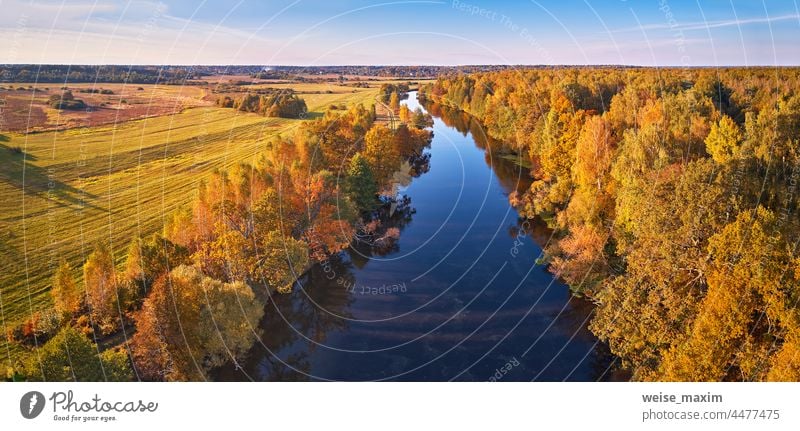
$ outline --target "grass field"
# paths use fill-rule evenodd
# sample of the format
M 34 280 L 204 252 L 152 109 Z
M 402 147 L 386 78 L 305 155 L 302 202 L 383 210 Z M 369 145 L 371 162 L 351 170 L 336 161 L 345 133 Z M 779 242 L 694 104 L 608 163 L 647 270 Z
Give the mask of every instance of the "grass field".
M 111 247 L 117 260 L 122 258 L 133 235 L 147 235 L 160 230 L 166 217 L 177 207 L 190 203 L 199 182 L 215 169 L 254 159 L 262 152 L 269 138 L 278 134 L 286 135 L 303 120 L 271 118 L 216 107 L 196 107 L 179 113 L 103 126 L 28 134 L 0 133 L 0 269 L 0 309 L 4 334 L 11 326 L 50 304 L 49 290 L 51 277 L 60 258 L 65 257 L 77 271 L 95 242 L 103 241 Z M 377 88 L 347 88 L 347 92 L 324 93 L 331 86 L 316 83 L 321 94 L 303 94 L 311 113 L 319 113 L 332 104 L 374 103 Z M 317 91 L 305 83 L 303 91 Z M 6 357 L 6 346 L 1 346 Z
M 214 105 L 203 97 L 210 93 L 210 87 L 184 85 L 164 85 L 101 83 L 70 83 L 67 87 L 73 94 L 75 98 L 83 101 L 90 106 L 90 110 L 58 110 L 50 107 L 47 100 L 51 96 L 60 96 L 62 84 L 46 83 L 23 83 L 4 86 L 0 86 L 0 98 L 3 102 L 2 107 L 3 124 L 0 128 L 5 131 L 27 132 L 35 132 L 119 123 L 130 120 L 178 113 L 187 108 Z M 87 93 L 83 92 L 90 89 L 99 90 L 109 90 L 114 94 Z

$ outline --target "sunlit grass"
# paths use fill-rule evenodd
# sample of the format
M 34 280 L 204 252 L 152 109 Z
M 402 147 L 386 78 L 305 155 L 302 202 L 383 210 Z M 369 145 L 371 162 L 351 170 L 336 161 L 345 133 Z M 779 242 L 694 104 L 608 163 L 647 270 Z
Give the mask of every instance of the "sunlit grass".
M 79 277 L 79 268 L 95 242 L 104 240 L 120 262 L 130 241 L 135 235 L 148 235 L 160 230 L 166 217 L 175 209 L 191 202 L 199 182 L 214 170 L 255 159 L 263 152 L 270 138 L 279 134 L 286 136 L 303 120 L 269 118 L 228 109 L 209 107 L 190 109 L 178 114 L 127 122 L 115 125 L 33 134 L 5 134 L 0 137 L 0 265 L 0 289 L 2 304 L 3 331 L 51 303 L 48 293 L 51 277 L 61 257 L 67 258 Z M 311 112 L 322 112 L 331 104 L 373 104 L 377 89 L 351 89 L 345 93 L 303 95 Z M 316 87 L 324 92 L 327 86 L 319 83 Z

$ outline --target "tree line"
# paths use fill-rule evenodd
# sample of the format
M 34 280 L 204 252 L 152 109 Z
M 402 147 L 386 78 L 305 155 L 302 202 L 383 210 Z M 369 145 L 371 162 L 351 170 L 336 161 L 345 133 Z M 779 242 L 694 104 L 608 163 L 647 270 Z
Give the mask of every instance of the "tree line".
M 800 272 L 797 186 L 800 150 L 800 70 L 793 68 L 659 69 L 613 68 L 578 68 L 545 70 L 513 70 L 442 77 L 421 90 L 420 96 L 470 113 L 482 123 L 489 135 L 500 141 L 498 151 L 512 152 L 531 162 L 534 181 L 527 191 L 509 196 L 521 217 L 544 219 L 554 230 L 554 239 L 545 246 L 546 260 L 552 272 L 598 305 L 590 329 L 610 347 L 637 380 L 699 381 L 736 380 L 800 380 Z
M 88 82 L 152 84 L 185 84 L 187 80 L 197 79 L 202 76 L 199 69 L 190 67 L 174 66 L 126 66 L 104 65 L 3 65 L 0 69 L 0 82 L 45 83 L 75 83 Z

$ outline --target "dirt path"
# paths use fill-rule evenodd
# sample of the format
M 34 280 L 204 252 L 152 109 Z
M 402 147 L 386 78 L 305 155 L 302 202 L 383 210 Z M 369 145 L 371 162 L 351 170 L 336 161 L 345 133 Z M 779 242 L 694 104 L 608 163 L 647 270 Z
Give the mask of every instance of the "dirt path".
M 389 128 L 394 129 L 398 126 L 400 122 L 395 113 L 391 110 L 389 106 L 384 103 L 380 100 L 380 96 L 376 96 L 375 100 L 376 102 L 376 122 L 386 124 Z

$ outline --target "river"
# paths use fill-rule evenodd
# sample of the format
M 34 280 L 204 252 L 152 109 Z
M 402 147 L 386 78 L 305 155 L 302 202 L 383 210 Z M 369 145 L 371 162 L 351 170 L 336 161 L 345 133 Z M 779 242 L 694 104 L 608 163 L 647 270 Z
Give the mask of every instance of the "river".
M 214 379 L 272 381 L 299 380 L 524 381 L 592 381 L 613 379 L 612 360 L 606 349 L 586 328 L 594 306 L 570 294 L 569 288 L 536 262 L 550 233 L 537 222 L 521 222 L 508 201 L 509 193 L 530 183 L 526 170 L 485 150 L 488 144 L 476 122 L 464 114 L 443 114 L 441 109 L 430 109 L 434 115 L 434 137 L 429 150 L 429 169 L 400 191 L 411 202 L 399 217 L 400 238 L 390 249 L 379 252 L 351 249 L 314 268 L 298 281 L 292 294 L 276 295 L 268 303 L 260 337 L 242 364 L 228 364 L 213 373 Z M 413 110 L 420 105 L 413 91 L 405 102 Z

